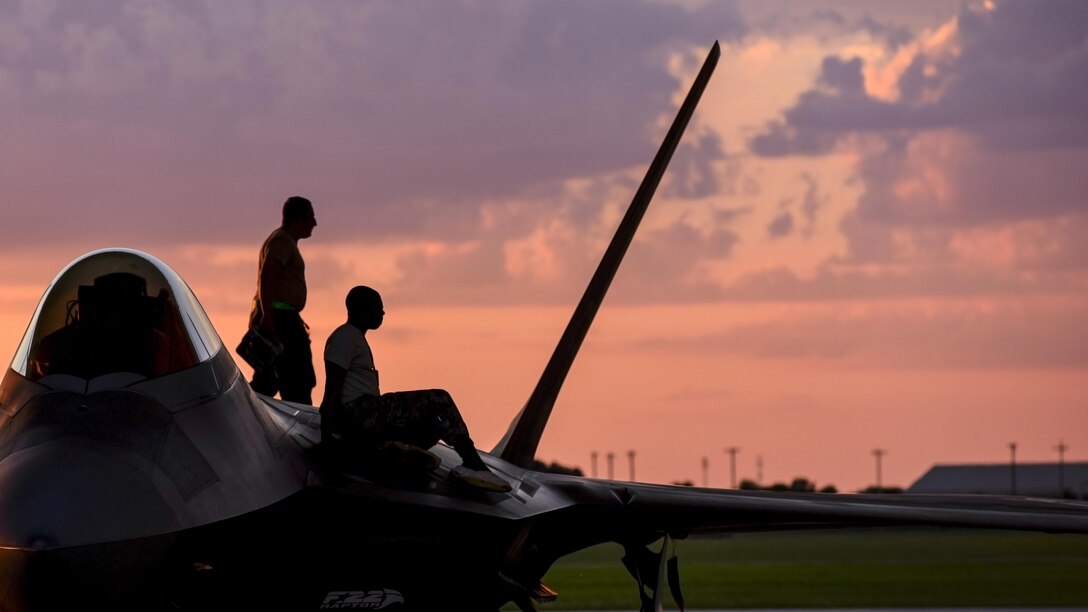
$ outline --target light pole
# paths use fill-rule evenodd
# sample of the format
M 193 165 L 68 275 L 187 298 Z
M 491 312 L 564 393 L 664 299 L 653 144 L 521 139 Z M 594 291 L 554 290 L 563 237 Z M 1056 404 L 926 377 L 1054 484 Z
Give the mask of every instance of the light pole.
M 1008 444 L 1010 451 L 1010 476 L 1011 494 L 1016 496 L 1017 492 L 1016 465 L 1016 454 L 1017 442 L 1011 442 Z
M 884 449 L 877 448 L 871 451 L 876 461 L 876 480 L 877 492 L 881 492 L 883 490 L 882 481 L 882 457 L 888 452 Z
M 635 481 L 635 456 L 636 452 L 633 450 L 629 450 L 627 454 L 628 454 L 629 464 L 629 481 Z
M 724 451 L 730 454 L 730 488 L 736 489 L 736 474 L 735 467 L 736 455 L 741 449 L 737 447 L 727 447 Z
M 708 471 L 709 463 L 708 458 L 704 456 L 701 458 L 702 476 L 702 484 L 704 488 L 708 486 Z
M 1065 498 L 1064 475 L 1064 452 L 1068 450 L 1068 446 L 1064 444 L 1064 440 L 1060 439 L 1059 444 L 1054 448 L 1058 451 L 1059 457 L 1059 467 L 1058 471 L 1059 479 L 1059 487 L 1058 498 Z
M 597 466 L 598 453 L 595 451 L 591 451 L 591 473 L 593 478 L 597 478 L 598 475 Z
M 607 466 L 607 478 L 610 480 L 614 479 L 614 453 L 608 452 L 606 456 Z

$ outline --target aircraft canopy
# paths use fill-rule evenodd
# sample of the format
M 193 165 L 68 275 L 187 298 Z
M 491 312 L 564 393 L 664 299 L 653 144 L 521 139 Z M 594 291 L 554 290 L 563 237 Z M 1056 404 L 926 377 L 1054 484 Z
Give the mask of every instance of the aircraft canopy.
M 174 271 L 158 259 L 136 250 L 109 249 L 89 253 L 74 261 L 58 274 L 41 299 L 10 367 L 33 381 L 58 373 L 88 379 L 118 372 L 132 373 L 149 378 L 158 377 L 196 365 L 214 356 L 223 345 L 192 291 Z

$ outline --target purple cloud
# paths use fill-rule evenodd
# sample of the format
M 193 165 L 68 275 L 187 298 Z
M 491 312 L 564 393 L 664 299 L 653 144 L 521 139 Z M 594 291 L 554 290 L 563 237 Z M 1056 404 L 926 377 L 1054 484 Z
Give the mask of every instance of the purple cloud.
M 1088 117 L 1081 102 L 1088 93 L 1088 82 L 1082 78 L 1088 69 L 1088 5 L 1068 0 L 1039 5 L 1023 1 L 999 2 L 993 11 L 980 12 L 966 7 L 958 16 L 961 52 L 957 58 L 938 63 L 939 75 L 925 75 L 921 58 L 900 78 L 901 101 L 889 104 L 865 95 L 861 88 L 861 59 L 825 58 L 818 81 L 828 89 L 806 92 L 784 115 L 783 121 L 771 124 L 750 142 L 753 151 L 760 155 L 817 154 L 828 151 L 838 139 L 857 133 L 884 134 L 902 130 L 918 131 L 955 128 L 977 136 L 1000 148 L 1041 148 L 1088 145 Z M 946 90 L 936 102 L 920 103 L 922 90 L 934 91 L 938 85 Z
M 857 171 L 865 190 L 855 211 L 845 218 L 842 226 L 850 245 L 849 261 L 887 261 L 904 257 L 903 237 L 935 253 L 947 249 L 956 229 L 1083 215 L 1084 164 L 1088 162 L 1088 111 L 1083 103 L 1088 87 L 1088 5 L 1073 0 L 1039 4 L 1013 1 L 997 3 L 993 11 L 964 7 L 957 16 L 959 53 L 936 58 L 919 56 L 898 80 L 899 100 L 890 103 L 867 95 L 862 86 L 862 60 L 826 57 L 815 86 L 749 142 L 751 150 L 760 156 L 823 155 L 859 137 L 868 140 Z M 1075 243 L 1051 245 L 1052 250 L 1073 251 Z
M 252 224 L 276 224 L 279 204 L 291 192 L 314 198 L 326 239 L 450 233 L 456 238 L 476 229 L 454 219 L 477 219 L 482 201 L 518 196 L 552 182 L 614 171 L 651 159 L 655 145 L 645 136 L 660 115 L 673 111 L 672 96 L 680 85 L 667 68 L 668 54 L 704 49 L 714 40 L 743 36 L 745 25 L 730 3 L 693 9 L 654 2 L 568 2 L 444 3 L 352 2 L 200 4 L 162 1 L 91 5 L 79 2 L 4 5 L 6 34 L 0 43 L 0 111 L 19 120 L 0 143 L 7 192 L 20 201 L 34 201 L 51 232 L 14 232 L 5 242 L 62 240 L 91 232 L 107 241 L 122 241 L 134 224 L 168 242 L 192 239 L 234 240 Z M 705 146 L 692 154 L 696 162 L 719 152 Z
M 772 239 L 782 238 L 792 234 L 794 223 L 792 214 L 788 210 L 782 212 L 771 221 L 767 228 L 767 235 Z

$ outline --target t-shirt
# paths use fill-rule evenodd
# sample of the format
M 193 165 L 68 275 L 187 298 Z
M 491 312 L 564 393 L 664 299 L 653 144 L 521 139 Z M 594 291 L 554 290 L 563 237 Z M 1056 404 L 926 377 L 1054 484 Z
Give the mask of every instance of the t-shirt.
M 375 367 L 372 351 L 362 330 L 349 323 L 344 323 L 331 333 L 327 341 L 324 352 L 324 359 L 347 370 L 342 392 L 342 398 L 345 402 L 353 400 L 365 395 L 380 396 L 378 372 Z
M 271 279 L 272 286 L 268 288 L 272 300 L 289 304 L 299 311 L 303 310 L 308 296 L 305 281 L 305 265 L 296 241 L 284 228 L 278 228 L 263 242 L 259 258 L 258 283 L 260 283 L 261 273 L 267 261 L 275 261 L 281 267 L 281 274 Z M 266 312 L 275 306 L 272 304 L 264 305 Z M 260 299 L 260 287 L 256 298 Z

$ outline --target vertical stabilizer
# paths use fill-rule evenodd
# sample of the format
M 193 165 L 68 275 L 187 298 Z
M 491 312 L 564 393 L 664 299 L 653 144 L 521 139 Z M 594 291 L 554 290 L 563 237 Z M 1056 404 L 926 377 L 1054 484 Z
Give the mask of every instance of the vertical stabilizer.
M 720 54 L 719 44 L 715 42 L 604 255 L 533 392 L 503 438 L 493 450 L 493 454 L 522 467 L 529 467 L 533 460 L 541 437 L 561 387 L 628 247 L 716 65 Z

